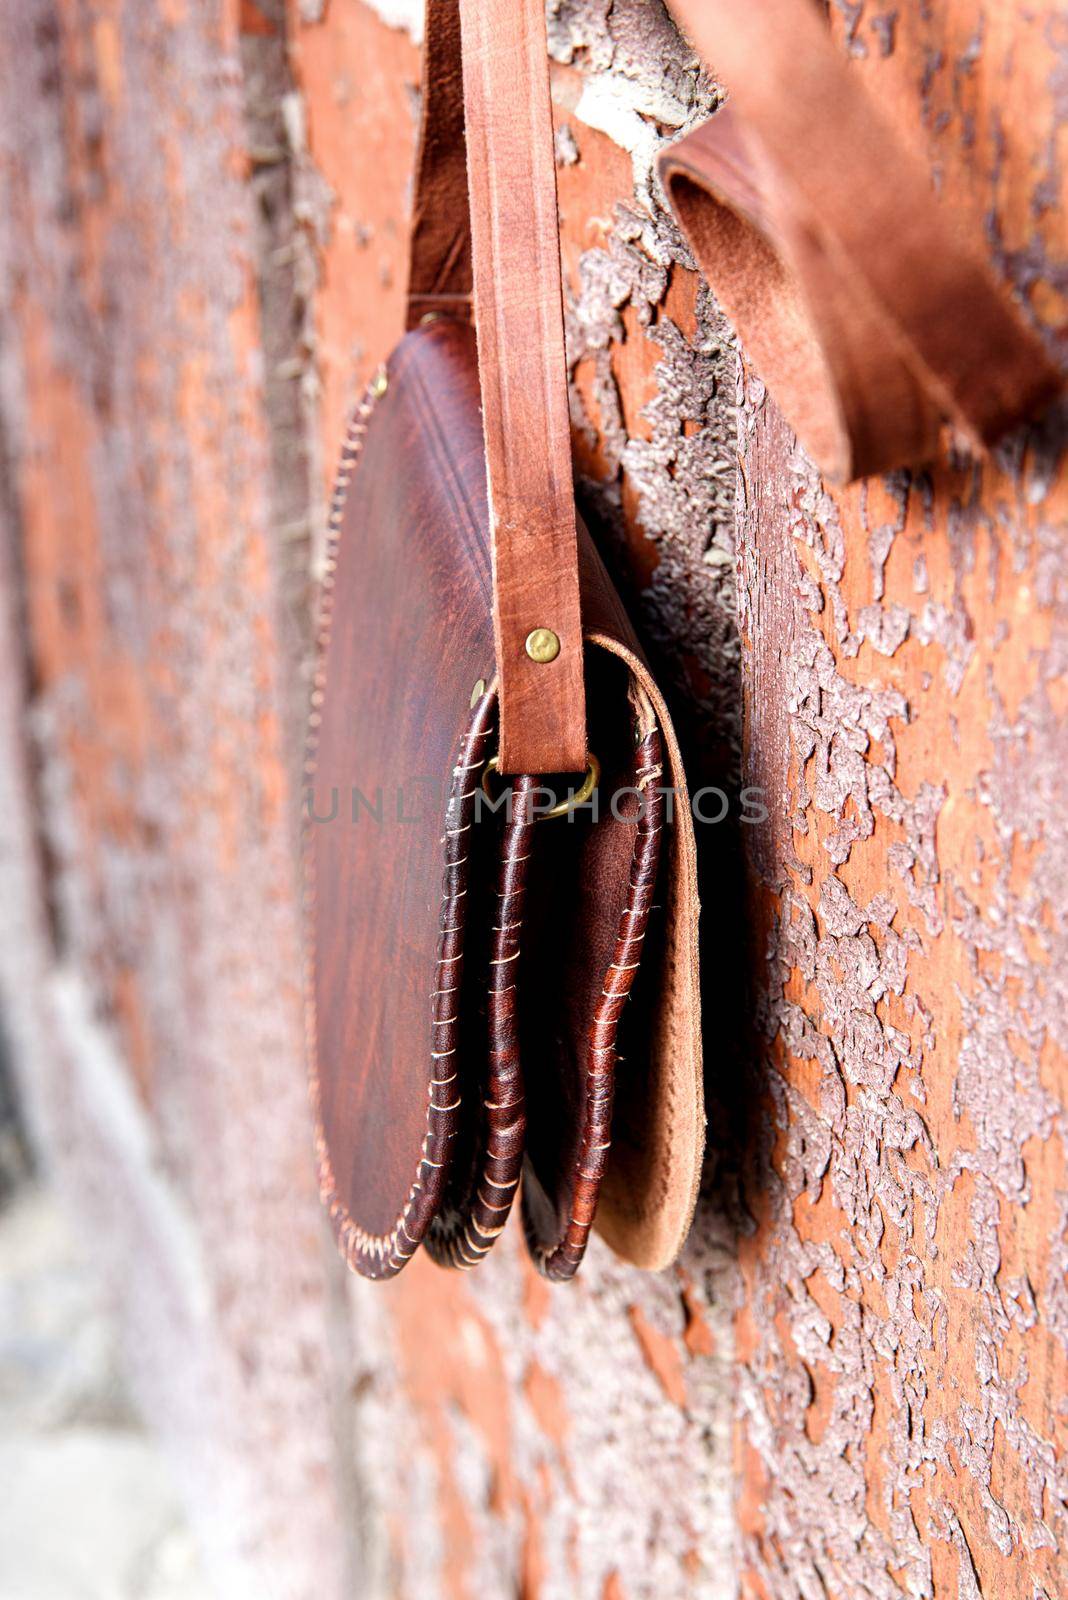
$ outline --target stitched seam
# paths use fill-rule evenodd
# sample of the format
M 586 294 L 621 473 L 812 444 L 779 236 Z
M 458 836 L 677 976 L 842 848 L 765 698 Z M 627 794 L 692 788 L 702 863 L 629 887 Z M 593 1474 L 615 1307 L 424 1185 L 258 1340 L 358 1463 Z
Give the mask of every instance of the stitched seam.
M 431 1138 L 451 1139 L 454 1129 L 437 1124 L 457 1110 L 459 1099 L 445 1107 L 436 1106 L 433 1095 L 442 1082 L 432 1074 L 428 1084 L 427 1123 L 417 1170 L 405 1203 L 391 1231 L 376 1235 L 358 1225 L 340 1196 L 325 1136 L 317 1045 L 318 1032 L 312 955 L 316 896 L 315 868 L 307 806 L 302 807 L 303 894 L 305 1035 L 308 1077 L 315 1129 L 320 1194 L 345 1258 L 357 1270 L 366 1265 L 374 1276 L 386 1277 L 400 1270 L 419 1244 L 406 1227 L 422 1190 L 425 1169 L 440 1170 L 444 1163 L 429 1159 Z M 357 468 L 369 421 L 378 399 L 370 385 L 352 415 L 344 440 L 329 511 L 327 546 L 316 643 L 316 662 L 303 770 L 305 791 L 314 779 L 326 683 L 326 655 L 330 640 L 340 532 L 350 484 Z M 488 712 L 494 696 L 490 690 L 479 699 L 466 734 L 462 754 L 453 772 L 453 787 L 446 808 L 446 823 L 457 802 L 456 787 L 475 763 L 462 759 L 489 736 Z M 450 930 L 442 928 L 434 997 L 445 991 L 443 967 L 455 967 L 463 952 L 445 959 L 443 946 Z M 447 834 L 445 871 L 463 864 L 448 861 Z

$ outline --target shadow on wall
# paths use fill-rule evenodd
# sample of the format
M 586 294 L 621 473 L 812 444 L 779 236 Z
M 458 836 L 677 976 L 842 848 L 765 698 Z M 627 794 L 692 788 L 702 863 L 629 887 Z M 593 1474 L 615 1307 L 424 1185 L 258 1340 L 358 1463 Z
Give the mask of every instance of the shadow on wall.
M 628 611 L 668 705 L 683 754 L 692 806 L 696 800 L 695 834 L 701 917 L 701 990 L 707 1142 L 702 1187 L 693 1230 L 698 1242 L 703 1234 L 735 1234 L 751 1226 L 741 1198 L 742 1178 L 762 1149 L 758 1122 L 759 1086 L 755 1063 L 761 1058 L 754 1034 L 755 963 L 760 954 L 753 946 L 747 910 L 747 854 L 754 830 L 767 825 L 760 820 L 762 797 L 742 789 L 740 727 L 741 686 L 736 626 L 729 624 L 730 642 L 719 668 L 733 676 L 735 720 L 727 721 L 713 706 L 722 707 L 723 685 L 715 699 L 704 702 L 694 688 L 706 668 L 687 656 L 686 642 L 660 635 L 659 618 L 653 627 L 626 539 L 611 525 L 619 520 L 610 500 L 582 504 L 583 515 Z
M 31 1152 L 15 1090 L 11 1064 L 10 1044 L 2 1017 L 0 1015 L 0 1207 L 7 1203 L 15 1191 L 29 1179 L 32 1169 Z

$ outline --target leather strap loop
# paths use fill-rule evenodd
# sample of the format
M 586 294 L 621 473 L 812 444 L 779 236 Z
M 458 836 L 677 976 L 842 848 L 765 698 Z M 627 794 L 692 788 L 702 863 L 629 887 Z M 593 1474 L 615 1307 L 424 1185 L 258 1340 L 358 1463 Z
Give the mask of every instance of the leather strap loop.
M 424 118 L 418 161 L 408 311 L 409 327 L 433 311 L 466 314 L 473 285 L 492 533 L 495 642 L 500 704 L 500 770 L 507 774 L 582 771 L 586 763 L 585 695 L 554 157 L 544 5 L 534 0 L 428 0 L 424 82 Z M 555 635 L 548 649 L 528 651 L 527 640 L 536 633 Z M 466 132 L 467 193 L 461 193 L 464 143 L 460 129 Z
M 791 423 L 827 475 L 839 481 L 924 461 L 936 455 L 945 421 L 985 446 L 1055 397 L 1062 383 L 1036 335 L 1024 324 L 970 238 L 960 236 L 949 209 L 935 198 L 925 165 L 902 141 L 839 50 L 811 0 L 669 0 L 696 49 L 730 87 L 730 102 L 699 128 L 663 153 L 658 166 L 662 180 L 700 266 L 739 333 L 743 345 Z

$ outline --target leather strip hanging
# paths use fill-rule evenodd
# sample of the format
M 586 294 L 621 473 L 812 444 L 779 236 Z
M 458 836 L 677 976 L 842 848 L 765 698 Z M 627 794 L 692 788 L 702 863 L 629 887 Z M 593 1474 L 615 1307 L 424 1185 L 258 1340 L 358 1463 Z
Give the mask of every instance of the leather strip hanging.
M 407 294 L 407 328 L 411 330 L 437 314 L 465 320 L 471 316 L 472 276 L 460 23 L 457 0 L 426 0 L 422 67 L 422 112 L 415 170 Z
M 671 0 L 671 8 L 697 49 L 730 89 L 727 105 L 661 156 L 659 174 L 700 266 L 785 415 L 828 477 L 845 480 L 902 466 L 922 465 L 936 454 L 947 421 L 977 446 L 988 445 L 1055 397 L 1063 381 L 971 242 L 954 227 L 948 202 L 936 200 L 925 164 L 899 139 L 837 48 L 810 0 Z

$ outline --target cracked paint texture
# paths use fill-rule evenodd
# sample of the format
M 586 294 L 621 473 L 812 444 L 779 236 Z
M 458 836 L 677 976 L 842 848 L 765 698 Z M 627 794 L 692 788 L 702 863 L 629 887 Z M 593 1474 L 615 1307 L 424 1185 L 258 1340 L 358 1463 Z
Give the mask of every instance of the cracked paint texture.
M 705 1202 L 677 1275 L 688 1287 L 668 1318 L 664 1290 L 596 1257 L 574 1300 L 550 1297 L 543 1321 L 513 1309 L 506 1284 L 518 1261 L 433 1292 L 472 1301 L 507 1371 L 514 1431 L 496 1472 L 537 1477 L 543 1511 L 509 1547 L 533 1593 L 747 1593 L 777 1597 L 1055 1594 L 1066 1545 L 1061 1392 L 1065 1375 L 1064 967 L 1065 835 L 1063 423 L 1056 415 L 980 464 L 960 457 L 833 494 L 790 437 L 664 213 L 651 171 L 657 147 L 713 110 L 720 93 L 656 6 L 633 0 L 557 0 L 549 8 L 573 419 L 583 495 L 673 698 L 694 780 L 762 787 L 771 819 L 704 840 L 705 955 L 713 1137 Z M 917 7 L 832 6 L 835 35 L 986 245 L 992 261 L 1043 327 L 1062 317 L 1065 249 L 1056 211 L 1065 29 L 1053 11 L 959 4 L 937 17 Z M 462 1398 L 419 1492 L 440 1497 L 460 1458 L 479 1499 L 477 1538 L 463 1541 L 473 1589 L 487 1584 L 501 1492 Z M 678 1400 L 704 1371 L 707 1441 L 676 1437 Z M 589 1465 L 578 1486 L 528 1451 L 560 1433 Z M 421 1403 L 392 1360 L 388 1410 L 426 1442 Z M 596 1464 L 609 1410 L 613 1453 L 638 1503 L 615 1504 Z M 568 1341 L 587 1315 L 613 1357 L 593 1378 Z M 711 1499 L 722 1496 L 729 1433 L 735 1538 L 703 1521 Z M 410 1521 L 399 1544 L 401 1565 L 427 1558 Z M 714 1333 L 687 1343 L 687 1306 Z M 384 1297 L 370 1311 L 360 1311 L 397 1332 Z M 556 1378 L 549 1407 L 530 1370 Z
M 1067 1553 L 1064 1335 L 1066 773 L 1064 419 L 1056 414 L 980 463 L 959 457 L 831 495 L 743 368 L 740 431 L 752 494 L 737 512 L 747 775 L 776 795 L 769 836 L 751 862 L 752 961 L 764 1058 L 753 1065 L 758 1130 L 747 1142 L 744 1194 L 755 1225 L 740 1249 L 744 1301 L 738 1324 L 743 1570 L 756 1592 L 777 1596 L 1052 1596 L 1062 1590 Z M 944 12 L 860 5 L 832 7 L 838 37 L 901 127 L 927 151 L 942 191 L 968 219 L 1033 319 L 1054 337 L 1065 258 L 1057 126 L 1063 117 L 1064 23 L 1052 10 L 957 5 Z

